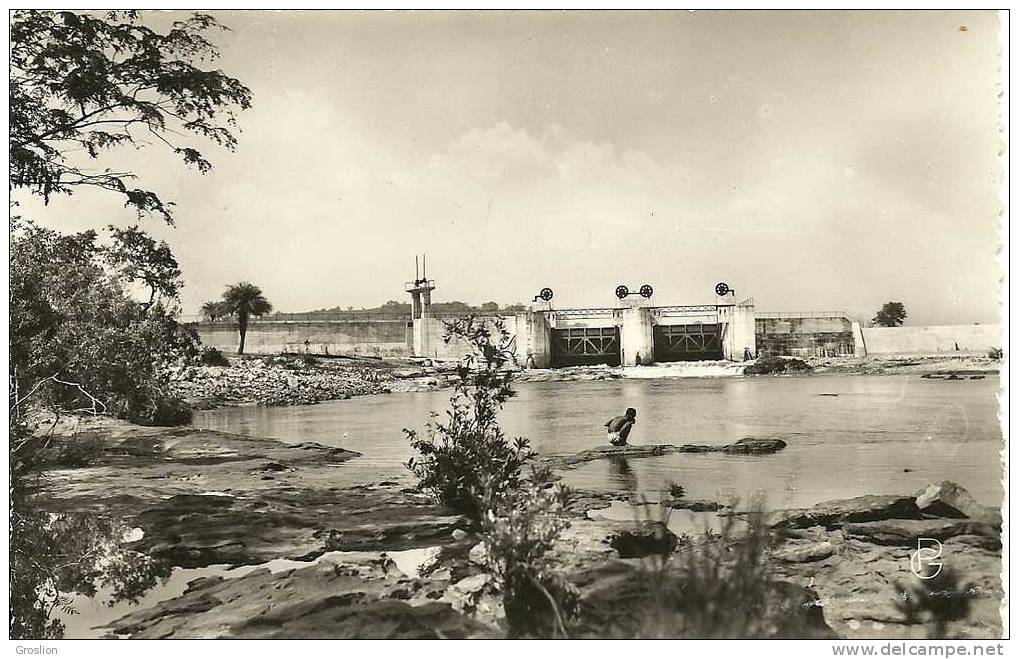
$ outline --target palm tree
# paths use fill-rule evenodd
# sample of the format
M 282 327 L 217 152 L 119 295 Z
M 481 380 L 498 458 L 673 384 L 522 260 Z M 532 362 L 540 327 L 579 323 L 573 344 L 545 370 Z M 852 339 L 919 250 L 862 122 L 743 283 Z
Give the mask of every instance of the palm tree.
M 229 315 L 230 313 L 226 308 L 226 303 L 221 300 L 217 301 L 209 301 L 204 303 L 200 309 L 201 315 L 209 320 L 209 321 L 214 322 L 218 319 Z
M 243 354 L 248 321 L 250 315 L 261 316 L 272 311 L 272 305 L 264 296 L 260 288 L 248 282 L 242 282 L 228 287 L 223 294 L 223 305 L 226 312 L 237 316 L 240 339 L 238 354 Z

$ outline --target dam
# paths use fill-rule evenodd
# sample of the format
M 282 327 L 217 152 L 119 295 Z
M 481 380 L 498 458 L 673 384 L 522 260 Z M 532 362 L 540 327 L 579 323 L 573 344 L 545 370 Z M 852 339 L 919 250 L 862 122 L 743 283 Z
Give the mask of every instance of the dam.
M 756 329 L 753 300 L 736 301 L 735 292 L 719 283 L 715 303 L 708 304 L 655 306 L 652 287 L 643 285 L 639 294 L 630 294 L 624 285 L 616 288 L 617 306 L 606 307 L 553 309 L 550 288 L 546 300 L 539 294 L 530 308 L 520 313 L 480 319 L 492 323 L 498 318 L 511 337 L 511 347 L 519 364 L 539 368 L 602 364 L 613 366 L 633 366 L 664 362 L 725 359 L 736 361 L 757 355 Z M 431 293 L 435 288 L 435 280 L 417 279 L 405 285 L 412 298 L 412 341 L 414 355 L 453 360 L 462 356 L 468 348 L 456 340 L 444 341 L 444 318 L 430 314 Z
M 739 299 L 728 285 L 720 281 L 710 298 L 695 304 L 657 304 L 652 287 L 646 283 L 631 293 L 624 284 L 616 287 L 613 306 L 568 308 L 555 308 L 551 289 L 544 287 L 525 310 L 514 312 L 473 312 L 477 319 L 493 326 L 498 319 L 509 334 L 515 358 L 521 366 L 540 368 L 586 365 L 630 366 L 679 361 L 720 360 L 741 361 L 765 354 L 807 357 L 861 355 L 864 348 L 863 328 L 843 312 L 758 312 L 753 298 Z M 445 321 L 468 313 L 433 312 L 431 303 L 436 281 L 423 276 L 405 283 L 404 291 L 411 297 L 410 314 L 357 311 L 291 314 L 281 313 L 249 320 L 246 347 L 252 354 L 305 353 L 326 356 L 353 355 L 383 357 L 417 357 L 443 360 L 458 359 L 469 351 L 456 340 L 445 342 Z M 236 319 L 192 323 L 204 343 L 226 352 L 236 351 L 238 331 Z
M 986 354 L 990 348 L 1002 345 L 1000 324 L 885 327 L 867 327 L 844 311 L 758 311 L 753 298 L 738 299 L 735 291 L 722 281 L 698 304 L 657 304 L 652 286 L 645 283 L 632 292 L 626 285 L 616 286 L 613 306 L 566 308 L 554 308 L 552 288 L 542 288 L 525 310 L 513 312 L 453 312 L 433 310 L 432 295 L 437 288 L 436 281 L 416 272 L 413 280 L 405 283 L 404 292 L 410 296 L 410 314 L 367 311 L 284 313 L 249 320 L 246 347 L 251 354 L 310 354 L 324 356 L 360 356 L 457 360 L 471 351 L 458 340 L 445 341 L 445 322 L 470 314 L 492 327 L 498 322 L 508 331 L 515 360 L 521 367 L 548 368 L 588 365 L 631 366 L 671 362 L 711 360 L 742 361 L 769 354 L 798 357 L 864 357 L 870 355 L 899 355 Z M 192 322 L 204 344 L 230 353 L 237 349 L 238 326 L 235 319 Z

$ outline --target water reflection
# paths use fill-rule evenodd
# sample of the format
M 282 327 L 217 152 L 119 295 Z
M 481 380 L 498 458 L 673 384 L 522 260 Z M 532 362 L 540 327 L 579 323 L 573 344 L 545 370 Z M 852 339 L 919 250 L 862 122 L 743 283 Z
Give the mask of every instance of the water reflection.
M 636 474 L 630 466 L 628 460 L 623 456 L 612 456 L 610 459 L 610 471 L 613 478 L 618 485 L 625 491 L 631 494 L 636 494 L 638 487 L 638 482 Z
M 73 604 L 77 594 L 93 598 L 102 590 L 107 606 L 119 602 L 136 602 L 143 594 L 169 577 L 171 566 L 125 547 L 138 533 L 118 519 L 102 515 L 82 513 L 53 514 L 36 508 L 21 493 L 14 493 L 11 502 L 10 570 L 10 637 L 16 639 L 54 639 L 63 637 L 65 628 L 62 618 L 78 613 Z

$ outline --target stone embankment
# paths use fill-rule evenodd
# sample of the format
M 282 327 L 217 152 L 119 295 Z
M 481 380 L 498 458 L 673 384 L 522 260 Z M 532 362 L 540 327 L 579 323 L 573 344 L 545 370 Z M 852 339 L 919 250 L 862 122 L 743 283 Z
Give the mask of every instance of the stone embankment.
M 286 356 L 234 359 L 230 366 L 195 366 L 182 369 L 171 381 L 172 391 L 196 409 L 207 409 L 220 406 L 251 405 L 277 406 L 311 404 L 357 396 L 392 392 L 432 390 L 448 386 L 454 376 L 451 367 L 428 366 L 364 359 L 319 359 Z

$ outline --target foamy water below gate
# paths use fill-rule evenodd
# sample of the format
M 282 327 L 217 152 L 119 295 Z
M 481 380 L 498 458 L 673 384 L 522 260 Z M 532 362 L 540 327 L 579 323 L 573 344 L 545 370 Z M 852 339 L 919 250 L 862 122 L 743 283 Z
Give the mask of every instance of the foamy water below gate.
M 566 454 L 605 444 L 603 422 L 631 406 L 638 409 L 638 423 L 628 441 L 633 444 L 728 444 L 745 436 L 780 437 L 789 444 L 785 450 L 771 456 L 738 456 L 719 454 L 681 454 L 617 461 L 599 460 L 564 472 L 566 484 L 583 488 L 655 491 L 674 481 L 684 486 L 689 497 L 740 499 L 763 495 L 768 507 L 804 506 L 826 500 L 873 493 L 910 493 L 933 481 L 948 479 L 962 484 L 982 503 L 998 506 L 1002 496 L 1001 439 L 997 403 L 998 379 L 949 381 L 906 376 L 831 376 L 739 378 L 649 379 L 516 383 L 517 396 L 508 403 L 500 419 L 508 434 L 526 436 L 542 454 Z M 196 413 L 194 426 L 296 442 L 313 441 L 357 451 L 364 455 L 337 468 L 337 485 L 383 480 L 410 481 L 403 464 L 412 453 L 402 428 L 423 429 L 431 411 L 445 413 L 450 391 L 363 397 L 308 406 L 227 408 Z

